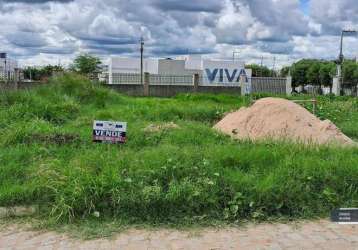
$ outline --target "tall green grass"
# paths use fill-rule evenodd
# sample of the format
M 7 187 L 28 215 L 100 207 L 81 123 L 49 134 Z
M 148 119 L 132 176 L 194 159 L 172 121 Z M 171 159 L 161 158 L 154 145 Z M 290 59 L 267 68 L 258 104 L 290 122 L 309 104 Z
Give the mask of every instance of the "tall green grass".
M 183 94 L 173 98 L 134 98 L 115 93 L 75 75 L 67 75 L 52 80 L 48 86 L 26 91 L 8 92 L 0 94 L 0 207 L 25 204 L 40 204 L 44 215 L 56 222 L 68 222 L 90 218 L 95 211 L 106 217 L 131 219 L 141 222 L 159 223 L 177 222 L 185 218 L 195 218 L 212 219 L 232 222 L 250 218 L 262 220 L 282 216 L 294 218 L 328 215 L 329 211 L 336 207 L 353 207 L 358 205 L 358 148 L 318 147 L 306 146 L 284 142 L 261 142 L 235 141 L 212 130 L 211 126 L 227 112 L 250 104 L 251 98 L 231 95 Z M 358 129 L 357 98 L 344 98 L 320 97 L 318 115 L 323 119 L 331 119 L 349 136 L 358 139 Z M 104 145 L 91 143 L 92 123 L 95 118 L 128 121 L 128 143 L 124 145 Z M 180 128 L 149 132 L 144 129 L 151 124 L 161 124 L 165 122 L 175 122 Z M 75 139 L 60 143 L 55 139 L 57 135 Z

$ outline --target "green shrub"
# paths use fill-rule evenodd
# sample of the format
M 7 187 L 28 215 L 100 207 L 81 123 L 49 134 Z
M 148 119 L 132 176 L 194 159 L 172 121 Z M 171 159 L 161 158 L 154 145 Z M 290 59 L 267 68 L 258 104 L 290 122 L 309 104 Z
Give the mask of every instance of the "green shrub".
M 63 76 L 51 79 L 50 84 L 54 86 L 55 90 L 62 94 L 70 96 L 75 98 L 81 103 L 88 104 L 90 103 L 95 105 L 98 107 L 104 107 L 107 103 L 115 100 L 120 102 L 121 98 L 109 90 L 101 87 L 99 83 L 94 83 L 82 76 L 74 74 L 66 74 Z

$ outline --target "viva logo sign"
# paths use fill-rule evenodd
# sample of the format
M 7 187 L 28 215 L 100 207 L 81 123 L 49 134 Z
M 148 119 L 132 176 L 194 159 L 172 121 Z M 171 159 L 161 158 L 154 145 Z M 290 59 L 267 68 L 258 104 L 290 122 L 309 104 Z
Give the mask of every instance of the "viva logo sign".
M 236 69 L 231 72 L 227 69 L 219 69 L 217 68 L 212 70 L 207 68 L 205 71 L 209 81 L 211 83 L 217 80 L 217 75 L 218 77 L 218 81 L 222 83 L 224 82 L 224 72 L 228 82 L 240 82 L 240 78 L 243 77 L 244 81 L 247 82 L 248 82 L 247 74 L 246 73 L 245 69 L 241 69 L 240 71 L 237 69 Z

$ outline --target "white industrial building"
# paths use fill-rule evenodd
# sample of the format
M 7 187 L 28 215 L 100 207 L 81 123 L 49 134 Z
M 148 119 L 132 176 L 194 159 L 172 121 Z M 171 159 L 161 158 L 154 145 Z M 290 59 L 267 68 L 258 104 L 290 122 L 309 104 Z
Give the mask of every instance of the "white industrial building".
M 169 58 L 165 59 L 149 58 L 145 58 L 143 61 L 143 72 L 147 72 L 151 74 L 170 75 L 184 75 L 193 74 L 199 72 L 202 68 L 202 62 L 201 57 L 195 56 L 189 56 L 186 58 L 177 58 L 173 59 Z M 110 57 L 109 62 L 109 73 L 140 73 L 140 59 L 138 58 Z
M 6 53 L 0 53 L 0 80 L 3 79 L 9 79 L 13 77 L 15 70 L 18 66 L 17 61 L 13 59 L 9 58 L 8 58 Z
M 145 58 L 143 61 L 143 72 L 146 72 L 152 75 L 189 76 L 194 74 L 198 74 L 206 79 L 211 79 L 211 81 L 222 82 L 235 82 L 243 71 L 247 76 L 251 76 L 251 70 L 245 70 L 245 65 L 243 61 L 202 59 L 201 55 L 190 55 L 188 56 L 183 56 L 173 59 L 169 58 L 165 59 Z M 113 77 L 123 74 L 140 74 L 141 69 L 140 68 L 141 63 L 139 58 L 110 57 L 108 64 L 108 84 L 114 84 Z

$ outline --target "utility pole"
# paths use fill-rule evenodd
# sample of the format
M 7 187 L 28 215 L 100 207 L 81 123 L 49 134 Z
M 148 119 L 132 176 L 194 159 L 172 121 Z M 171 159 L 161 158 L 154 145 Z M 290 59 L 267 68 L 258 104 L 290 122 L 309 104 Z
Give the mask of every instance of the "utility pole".
M 144 41 L 143 37 L 141 37 L 140 42 L 140 47 L 141 45 L 140 50 L 141 57 L 140 62 L 140 75 L 141 85 L 145 84 L 143 82 L 143 61 L 144 45 Z
M 260 77 L 263 77 L 263 56 L 261 56 L 260 69 Z
M 341 34 L 340 45 L 340 51 L 337 61 L 336 59 L 337 69 L 337 76 L 338 80 L 337 84 L 339 91 L 341 87 L 342 84 L 343 86 L 342 68 L 344 60 L 343 49 L 343 42 L 344 34 L 355 34 L 358 32 L 354 30 L 342 30 Z M 339 96 L 339 93 L 338 94 Z
M 5 82 L 8 83 L 8 79 L 7 68 L 7 61 L 5 57 L 4 64 L 4 72 Z
M 276 57 L 274 57 L 273 59 L 273 63 L 272 74 L 274 78 L 275 73 L 276 59 Z
M 338 59 L 336 62 L 337 62 L 337 76 L 340 77 L 342 76 L 342 65 L 344 60 L 343 49 L 343 42 L 344 34 L 355 34 L 358 32 L 354 30 L 342 30 L 340 44 L 340 51 Z

